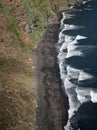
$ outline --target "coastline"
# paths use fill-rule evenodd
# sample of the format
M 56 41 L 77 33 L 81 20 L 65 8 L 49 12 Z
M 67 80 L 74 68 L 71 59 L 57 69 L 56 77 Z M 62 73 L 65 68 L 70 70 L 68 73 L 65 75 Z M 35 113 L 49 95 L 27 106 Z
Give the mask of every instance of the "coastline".
M 38 47 L 37 54 L 37 75 L 38 83 L 37 87 L 38 99 L 37 120 L 37 130 L 63 130 L 65 123 L 66 125 L 68 115 L 67 111 L 68 109 L 68 105 L 67 96 L 63 94 L 61 86 L 62 85 L 61 82 L 58 65 L 57 60 L 57 53 L 55 48 L 55 44 L 56 44 L 58 40 L 58 36 L 60 31 L 60 25 L 59 21 L 62 17 L 63 16 L 59 14 L 59 20 L 57 19 L 47 26 L 47 30 L 44 36 L 44 37 Z
M 0 79 L 0 97 L 1 101 L 0 114 L 1 114 L 0 119 L 0 128 L 10 130 L 36 130 L 36 110 L 38 106 L 38 111 L 37 118 L 39 122 L 38 126 L 42 125 L 42 130 L 46 130 L 63 129 L 64 124 L 66 123 L 67 113 L 67 104 L 65 105 L 67 102 L 66 97 L 64 97 L 61 87 L 61 83 L 57 61 L 57 54 L 55 49 L 55 45 L 57 41 L 58 37 L 59 29 L 59 22 L 58 17 L 60 20 L 62 16 L 60 12 L 57 19 L 55 14 L 58 10 L 54 6 L 59 3 L 55 1 L 53 5 L 46 1 L 48 8 L 47 10 L 52 12 L 50 14 L 55 16 L 49 16 L 50 20 L 45 23 L 49 23 L 45 35 L 43 39 L 39 45 L 37 51 L 37 45 L 43 35 L 41 34 L 45 31 L 46 25 L 44 25 L 42 21 L 46 21 L 45 17 L 41 18 L 41 14 L 42 16 L 46 10 L 45 6 L 40 6 L 43 8 L 39 8 L 40 4 L 36 9 L 35 3 L 37 1 L 19 1 L 13 0 L 11 1 L 1 0 L 0 11 L 0 15 L 1 25 L 0 29 L 2 34 L 0 37 L 1 38 L 0 65 L 1 68 L 0 73 L 1 78 Z M 59 6 L 59 10 L 63 10 L 66 6 L 65 1 L 60 1 Z M 37 102 L 37 90 L 38 88 L 38 105 Z M 37 15 L 39 19 L 37 21 L 36 12 L 38 11 Z M 36 56 L 37 60 L 38 65 L 36 65 Z M 42 27 L 44 31 L 39 28 Z M 38 77 L 38 86 L 37 83 L 37 79 Z M 36 75 L 36 69 L 37 71 L 37 77 Z M 35 21 L 32 20 L 35 19 Z M 39 119 L 38 117 L 39 113 Z

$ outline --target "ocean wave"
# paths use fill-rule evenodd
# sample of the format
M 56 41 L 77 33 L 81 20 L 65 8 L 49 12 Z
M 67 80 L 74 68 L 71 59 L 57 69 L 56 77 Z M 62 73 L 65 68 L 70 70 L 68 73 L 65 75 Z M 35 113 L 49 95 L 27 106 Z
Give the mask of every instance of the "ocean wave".
M 61 28 L 62 30 L 59 35 L 59 40 L 57 44 L 56 43 L 56 47 L 58 50 L 58 61 L 60 69 L 60 73 L 62 81 L 64 85 L 66 92 L 67 93 L 70 107 L 69 112 L 69 120 L 66 127 L 66 130 L 70 130 L 67 128 L 71 128 L 67 125 L 70 125 L 70 118 L 74 115 L 74 111 L 77 111 L 79 116 L 80 114 L 79 121 L 80 123 L 76 122 L 78 123 L 80 128 L 83 127 L 83 122 L 86 118 L 83 114 L 83 112 L 81 116 L 81 111 L 83 111 L 82 107 L 85 102 L 86 102 L 85 106 L 88 102 L 97 103 L 97 0 L 92 0 L 94 1 L 90 1 L 82 3 L 79 7 L 76 7 L 76 10 L 63 12 L 63 17 L 61 21 Z M 89 116 L 90 120 L 93 117 L 87 114 L 87 118 Z M 87 129 L 80 129 L 83 130 L 91 130 L 89 129 L 88 129 L 84 126 Z M 93 130 L 97 130 L 97 126 L 96 129 L 93 126 Z M 82 115 L 83 119 L 84 120 L 80 120 Z M 97 124 L 97 120 L 96 118 L 96 122 Z M 86 112 L 87 113 L 88 109 Z

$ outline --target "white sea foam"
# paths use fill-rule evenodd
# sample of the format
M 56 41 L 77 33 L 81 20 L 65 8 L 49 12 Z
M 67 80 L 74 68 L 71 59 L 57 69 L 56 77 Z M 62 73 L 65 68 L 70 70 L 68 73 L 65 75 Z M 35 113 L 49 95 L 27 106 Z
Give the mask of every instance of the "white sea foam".
M 86 39 L 88 38 L 83 36 L 77 35 L 78 36 L 74 39 L 76 40 L 74 40 L 68 44 L 67 49 L 68 52 L 66 58 L 68 58 L 74 56 L 84 56 L 83 50 L 84 51 L 86 49 L 85 46 L 80 45 L 82 46 L 78 46 L 78 42 L 79 44 L 78 40 Z
M 65 68 L 62 62 L 59 64 L 60 72 L 60 76 L 64 84 L 64 78 L 65 80 L 67 76 Z
M 58 59 L 59 63 L 64 62 L 64 58 L 66 57 L 66 53 L 64 53 L 60 52 L 57 57 L 58 57 Z
M 68 52 L 66 57 L 67 59 L 72 57 L 77 56 L 83 57 L 85 55 L 80 51 L 71 51 L 69 54 Z
M 83 27 L 71 24 L 65 24 L 65 28 L 64 26 L 65 30 L 71 30 L 76 29 L 85 28 Z
M 74 14 L 69 14 L 65 12 L 62 12 L 63 18 L 61 19 L 68 19 L 74 16 Z
M 73 42 L 69 44 L 68 45 L 67 47 L 68 53 L 71 53 L 75 51 L 80 51 L 81 53 L 81 50 L 86 46 L 79 46 L 75 43 L 77 42 Z M 85 49 L 84 48 L 84 50 L 85 50 Z
M 85 102 L 92 100 L 91 99 L 90 93 L 90 89 L 85 88 L 81 87 L 76 87 L 76 91 L 78 100 L 82 103 Z
M 62 38 L 60 40 L 59 38 L 57 45 L 61 45 L 64 41 L 66 39 Z
M 65 26 L 64 21 L 66 19 L 68 19 L 74 16 L 73 14 L 67 14 L 66 12 L 62 12 L 63 17 L 60 22 L 60 28 L 63 29 L 64 29 Z
M 66 13 L 64 12 L 62 12 L 63 17 L 60 22 L 60 28 L 63 29 L 65 25 L 64 24 L 64 19 L 68 18 L 66 17 Z
M 82 82 L 87 80 L 87 82 L 88 82 L 93 79 L 94 79 L 94 76 L 93 75 L 88 73 L 84 71 L 81 71 L 78 79 L 79 82 Z
M 85 4 L 88 2 L 86 1 L 81 2 L 84 4 Z
M 75 37 L 74 36 L 66 35 L 65 36 L 65 42 L 71 43 L 70 42 L 74 41 Z
M 60 50 L 60 51 L 62 54 L 64 50 L 67 50 L 67 47 L 68 43 L 64 42 L 61 47 Z
M 64 40 L 61 39 L 63 38 L 59 39 L 58 43 L 61 41 L 63 41 L 61 46 L 60 48 L 60 52 L 63 52 L 65 48 L 66 50 L 68 45 L 72 40 L 73 42 L 74 38 L 74 37 L 66 35 L 65 34 Z
M 61 31 L 59 34 L 59 39 L 65 38 L 65 33 L 64 35 Z
M 79 35 L 77 35 L 76 38 L 76 40 L 87 39 L 87 37 Z
M 73 68 L 69 66 L 67 66 L 67 76 L 69 80 L 76 79 L 78 79 L 79 75 L 81 70 Z
M 95 91 L 91 90 L 90 94 L 91 96 L 91 101 L 95 103 L 97 103 L 97 90 Z
M 76 85 L 71 82 L 70 81 L 68 77 L 69 76 L 67 76 L 64 81 L 64 83 L 65 89 L 72 88 L 72 87 L 76 87 Z
M 88 38 L 83 36 L 77 35 L 75 39 L 74 41 L 73 39 L 73 41 L 69 43 L 67 47 L 68 51 L 70 50 L 70 51 L 74 49 L 75 50 L 78 46 L 79 41 L 78 43 L 78 41 L 83 39 L 87 39 Z

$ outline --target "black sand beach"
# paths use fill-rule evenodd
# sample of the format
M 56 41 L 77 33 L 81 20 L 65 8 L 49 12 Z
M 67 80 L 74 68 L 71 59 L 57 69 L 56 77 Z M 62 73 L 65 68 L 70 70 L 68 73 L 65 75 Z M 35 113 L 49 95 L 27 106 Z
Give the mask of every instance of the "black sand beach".
M 43 39 L 39 45 L 38 47 L 37 58 L 37 68 L 38 86 L 38 103 L 37 124 L 37 130 L 63 130 L 64 125 L 66 124 L 67 118 L 67 97 L 63 94 L 61 86 L 61 82 L 60 78 L 58 65 L 57 62 L 57 55 L 55 47 L 56 42 L 57 44 L 59 32 L 59 26 L 60 28 L 59 22 L 57 23 L 48 25 L 47 30 Z

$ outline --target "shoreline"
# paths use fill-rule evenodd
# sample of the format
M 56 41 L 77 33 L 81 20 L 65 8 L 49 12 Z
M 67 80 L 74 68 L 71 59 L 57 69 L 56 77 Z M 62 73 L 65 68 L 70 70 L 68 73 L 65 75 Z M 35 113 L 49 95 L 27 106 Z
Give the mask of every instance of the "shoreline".
M 37 130 L 63 130 L 65 125 L 67 121 L 68 114 L 67 109 L 68 111 L 68 103 L 67 96 L 63 94 L 63 93 L 61 85 L 62 85 L 61 82 L 58 65 L 57 60 L 57 53 L 55 48 L 55 44 L 56 44 L 58 40 L 58 36 L 60 31 L 60 26 L 59 21 L 56 22 L 47 26 L 47 30 L 43 39 L 39 45 L 38 47 L 37 56 L 37 72 L 38 86 L 37 90 L 38 96 L 38 100 L 37 119 Z M 60 20 L 62 16 L 62 15 L 58 15 L 61 16 L 59 18 Z

